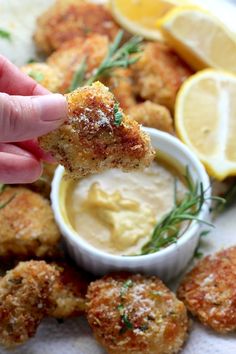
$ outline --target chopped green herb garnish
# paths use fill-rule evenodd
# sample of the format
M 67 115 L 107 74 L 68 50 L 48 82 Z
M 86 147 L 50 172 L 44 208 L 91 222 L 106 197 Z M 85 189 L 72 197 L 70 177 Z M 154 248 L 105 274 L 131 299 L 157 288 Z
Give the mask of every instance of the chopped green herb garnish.
M 10 32 L 0 28 L 0 37 L 2 38 L 10 41 L 11 39 L 11 33 Z
M 123 314 L 121 317 L 122 321 L 125 326 L 126 330 L 129 329 L 133 329 L 133 324 L 131 323 L 127 314 Z
M 85 80 L 86 70 L 87 70 L 86 57 L 84 57 L 78 69 L 75 73 L 73 77 L 72 83 L 71 84 L 69 88 L 69 92 L 70 92 L 78 88 L 79 87 L 83 86 Z
M 223 202 L 223 199 L 218 197 L 206 197 L 206 191 L 204 191 L 202 183 L 196 183 L 194 184 L 191 180 L 188 169 L 186 171 L 185 179 L 188 190 L 186 194 L 182 200 L 178 202 L 175 194 L 174 198 L 175 204 L 172 210 L 165 216 L 162 219 L 156 226 L 153 231 L 150 241 L 145 245 L 143 246 L 141 254 L 145 255 L 146 254 L 154 253 L 167 246 L 177 241 L 183 232 L 181 225 L 182 221 L 197 221 L 207 225 L 213 227 L 213 225 L 205 221 L 198 218 L 199 213 L 204 203 L 208 200 L 215 200 Z
M 35 71 L 32 70 L 28 75 L 32 78 L 38 82 L 40 82 L 44 79 L 44 75 L 42 73 Z
M 122 121 L 123 115 L 120 111 L 119 108 L 119 104 L 117 101 L 114 105 L 114 117 L 115 115 L 114 123 L 116 126 L 120 126 Z
M 127 293 L 128 289 L 132 287 L 134 285 L 132 280 L 131 279 L 127 279 L 129 280 L 125 281 L 122 287 L 120 292 L 120 296 L 122 297 Z

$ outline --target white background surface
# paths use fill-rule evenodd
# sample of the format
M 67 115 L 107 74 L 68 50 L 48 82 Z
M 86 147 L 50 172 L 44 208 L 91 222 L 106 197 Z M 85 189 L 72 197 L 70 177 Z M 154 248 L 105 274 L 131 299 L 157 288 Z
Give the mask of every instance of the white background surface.
M 35 338 L 31 339 L 28 343 L 14 350 L 6 351 L 0 348 L 0 354 L 105 354 L 93 338 L 89 327 L 84 319 L 78 319 L 66 320 L 63 324 L 59 324 L 56 320 L 50 319 L 43 322 L 40 326 Z M 31 36 L 34 30 L 35 18 L 54 0 L 0 0 L 0 28 L 9 29 L 13 37 L 11 43 L 0 38 L 0 53 L 8 57 L 16 64 L 21 65 L 25 63 L 30 58 L 35 58 L 34 47 Z M 189 338 L 181 354 L 236 354 L 236 334 L 221 336 L 203 327 L 199 324 L 194 322 Z M 216 227 L 205 240 L 203 249 L 204 253 L 213 252 L 223 247 L 236 244 L 236 207 L 230 209 L 216 220 Z M 236 37 L 236 0 L 227 1 L 221 0 L 197 0 L 195 1 L 210 9 L 235 32 Z

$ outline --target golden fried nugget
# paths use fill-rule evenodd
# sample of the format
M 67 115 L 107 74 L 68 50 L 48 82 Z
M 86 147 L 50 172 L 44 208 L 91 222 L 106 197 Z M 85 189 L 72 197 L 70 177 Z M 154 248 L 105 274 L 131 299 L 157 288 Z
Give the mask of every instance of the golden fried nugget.
M 114 95 L 116 99 L 119 103 L 121 108 L 126 112 L 127 109 L 135 105 L 136 103 L 134 88 L 132 69 L 126 68 L 128 69 L 118 68 L 114 70 L 113 70 L 111 75 L 107 77 L 101 78 L 101 81 L 107 86 L 108 86 L 111 91 Z
M 196 265 L 183 279 L 178 290 L 178 296 L 186 305 L 189 311 L 195 316 L 204 324 L 221 333 L 225 333 L 236 330 L 236 247 L 231 247 L 215 254 L 211 256 L 207 256 Z
M 55 67 L 50 66 L 45 63 L 31 63 L 21 67 L 21 71 L 33 78 L 36 81 L 41 85 L 50 91 L 56 93 L 61 93 L 60 88 L 62 84 L 63 76 L 60 71 Z
M 48 313 L 49 316 L 57 318 L 64 318 L 76 316 L 83 314 L 85 311 L 85 297 L 87 292 L 88 284 L 88 276 L 83 272 L 79 271 L 65 263 L 53 263 L 52 266 L 55 266 L 59 272 L 59 276 L 54 284 L 50 297 L 50 301 L 52 305 Z
M 165 44 L 157 42 L 147 42 L 144 46 L 144 50 L 139 60 L 133 65 L 133 69 L 136 91 L 143 99 L 152 101 L 158 103 L 167 107 L 173 111 L 176 97 L 176 95 L 181 85 L 192 73 L 191 69 Z
M 111 41 L 115 37 L 119 29 L 118 25 L 114 21 L 108 9 L 104 6 L 100 4 L 95 4 L 79 0 L 57 0 L 56 3 L 38 18 L 36 31 L 34 36 L 35 42 L 39 50 L 48 54 L 57 49 L 65 42 L 73 38 L 78 37 L 85 38 L 91 34 L 96 33 L 107 36 Z
M 47 59 L 47 63 L 52 67 L 56 67 L 60 71 L 63 76 L 63 79 L 60 86 L 60 92 L 67 93 L 69 90 L 73 80 L 74 76 L 81 66 L 84 60 L 86 62 L 85 77 L 88 79 L 91 75 L 94 69 L 99 66 L 106 55 L 108 51 L 108 44 L 109 46 L 108 38 L 105 36 L 94 34 L 87 38 L 83 39 L 79 37 L 68 41 L 57 50 Z
M 149 127 L 153 128 L 173 134 L 174 132 L 173 124 L 173 120 L 169 111 L 166 107 L 149 101 L 144 102 L 136 105 L 130 108 L 127 113 L 140 124 Z
M 155 154 L 150 144 L 150 139 L 146 133 L 142 132 L 138 123 L 124 115 L 118 106 L 111 92 L 101 83 L 97 82 L 91 86 L 80 88 L 67 95 L 69 110 L 68 120 L 58 129 L 40 138 L 39 142 L 42 148 L 49 152 L 54 156 L 56 160 L 64 166 L 71 177 L 76 178 L 103 171 L 109 168 L 117 167 L 127 171 L 148 166 L 154 158 Z
M 26 341 L 35 334 L 38 326 L 47 313 L 49 305 L 49 301 L 48 299 L 51 288 L 59 274 L 59 272 L 54 268 L 42 261 L 31 261 L 27 262 L 21 262 L 12 270 L 8 271 L 6 275 L 0 279 L 0 344 L 1 344 L 7 347 L 18 345 Z
M 0 209 L 0 222 L 1 226 L 0 231 L 0 257 L 7 258 L 17 257 L 21 259 L 26 259 L 32 257 L 43 257 L 52 256 L 57 249 L 60 238 L 59 230 L 54 220 L 54 217 L 48 200 L 44 198 L 40 195 L 22 187 L 6 187 L 0 195 L 0 205 L 3 204 L 11 199 L 11 201 L 4 207 Z
M 0 279 L 0 344 L 9 347 L 24 343 L 26 341 L 35 334 L 38 326 L 44 317 L 50 316 L 58 318 L 63 318 L 80 315 L 85 312 L 85 296 L 87 291 L 88 283 L 87 276 L 83 273 L 64 263 L 56 263 L 48 264 L 44 261 L 29 261 L 27 262 L 21 262 L 12 270 L 8 271 L 6 275 Z
M 109 354 L 167 354 L 177 353 L 181 348 L 187 336 L 188 324 L 188 320 L 186 310 L 184 304 L 176 298 L 174 294 L 156 277 L 122 274 L 112 274 L 105 277 L 90 284 L 88 291 L 87 318 L 96 338 Z

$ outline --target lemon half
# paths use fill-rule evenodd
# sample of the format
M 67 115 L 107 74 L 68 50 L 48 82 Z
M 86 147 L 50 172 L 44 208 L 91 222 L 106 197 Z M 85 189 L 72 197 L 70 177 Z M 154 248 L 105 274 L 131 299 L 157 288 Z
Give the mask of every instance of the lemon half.
M 197 71 L 207 67 L 212 67 L 218 69 L 222 69 L 236 73 L 236 36 L 228 28 L 209 12 L 198 7 L 194 6 L 183 6 L 170 10 L 164 17 L 158 21 L 158 25 L 167 41 L 186 62 Z
M 219 180 L 222 180 L 227 177 L 236 175 L 236 80 L 236 76 L 227 72 L 211 69 L 207 69 L 197 73 L 185 81 L 180 90 L 177 96 L 175 115 L 175 124 L 177 133 L 180 138 L 188 147 L 194 151 L 205 166 L 209 174 Z

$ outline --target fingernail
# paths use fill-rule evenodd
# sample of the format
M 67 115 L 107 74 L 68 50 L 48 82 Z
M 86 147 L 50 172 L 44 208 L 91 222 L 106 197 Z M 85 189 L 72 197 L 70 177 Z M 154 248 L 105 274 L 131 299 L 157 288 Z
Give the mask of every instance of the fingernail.
M 66 119 L 67 115 L 67 102 L 64 96 L 60 94 L 49 94 L 51 95 L 33 96 L 32 99 L 34 100 L 34 104 L 38 105 L 40 109 L 40 119 L 43 121 L 62 121 Z

